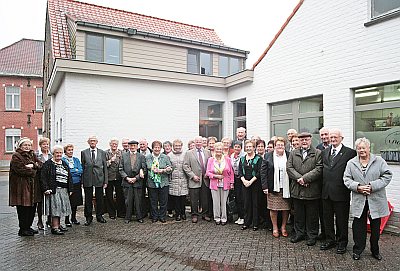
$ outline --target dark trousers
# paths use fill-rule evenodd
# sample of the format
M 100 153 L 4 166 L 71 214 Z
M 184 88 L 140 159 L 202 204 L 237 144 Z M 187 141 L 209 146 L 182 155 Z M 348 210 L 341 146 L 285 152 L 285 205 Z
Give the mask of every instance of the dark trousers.
M 259 213 L 258 209 L 259 205 L 259 194 L 260 196 L 259 190 L 255 183 L 254 183 L 249 187 L 247 187 L 243 186 L 244 209 L 244 225 L 250 227 L 248 226 L 253 225 L 253 227 L 258 227 L 259 223 Z
M 367 231 L 367 220 L 369 208 L 368 201 L 366 201 L 361 217 L 359 218 L 354 217 L 352 228 L 354 244 L 353 249 L 353 253 L 360 254 L 364 251 L 366 245 Z M 369 217 L 370 223 L 371 232 L 370 241 L 370 249 L 373 254 L 379 254 L 379 247 L 378 243 L 380 236 L 380 230 L 381 218 L 371 219 L 373 218 Z
M 22 206 L 18 205 L 16 206 L 19 223 L 19 227 L 22 231 L 30 229 L 34 219 L 36 207 L 36 204 L 32 206 Z
M 321 235 L 326 237 L 326 233 L 324 219 L 324 214 L 323 199 L 320 199 L 319 208 L 319 219 L 321 230 Z
M 165 219 L 166 217 L 167 206 L 168 198 L 169 187 L 167 186 L 162 187 L 164 188 L 148 188 L 149 192 L 151 209 L 151 213 L 152 219 L 159 219 L 157 220 Z
M 240 218 L 244 218 L 244 210 L 243 191 L 243 184 L 239 177 L 234 176 L 234 186 L 235 198 L 235 202 L 237 210 L 238 217 Z
M 293 200 L 294 205 L 295 215 L 294 219 L 296 235 L 299 236 L 308 236 L 309 239 L 316 239 L 318 235 L 319 227 L 319 205 L 320 199 L 313 200 L 293 199 Z
M 213 203 L 212 199 L 211 192 L 210 188 L 205 185 L 204 180 L 201 185 L 201 192 L 200 192 L 202 211 L 203 216 L 206 216 L 211 218 L 213 215 Z
M 92 204 L 93 198 L 93 187 L 84 187 L 85 200 L 84 213 L 85 217 L 88 218 L 92 218 L 93 206 L 93 202 Z M 102 216 L 104 211 L 104 198 L 103 187 L 94 187 L 95 191 L 96 205 L 96 217 Z
M 117 215 L 122 218 L 125 214 L 125 206 L 124 193 L 121 184 L 121 180 L 113 180 L 108 182 L 107 188 L 105 189 L 106 199 L 106 205 L 107 211 L 110 217 L 114 217 Z M 114 189 L 116 195 L 116 199 L 114 202 Z
M 189 188 L 189 192 L 191 207 L 191 215 L 194 216 L 198 216 L 199 214 L 199 205 L 201 188 Z
M 142 188 L 132 187 L 134 186 L 131 186 L 127 187 L 123 187 L 123 189 L 125 201 L 126 210 L 125 217 L 126 220 L 131 220 L 133 211 L 133 207 L 135 209 L 136 217 L 136 219 L 143 219 L 142 202 Z
M 326 241 L 329 242 L 337 241 L 338 245 L 342 247 L 346 247 L 348 243 L 348 225 L 349 215 L 350 201 L 333 201 L 329 199 L 323 199 L 323 213 L 324 217 L 323 221 L 325 226 L 325 231 Z M 334 226 L 336 223 L 336 235 Z M 336 216 L 336 220 L 334 219 Z
M 179 196 L 169 195 L 169 202 L 171 199 L 171 206 L 173 206 L 175 210 L 175 216 L 181 215 L 179 216 L 185 215 L 185 200 L 186 196 L 185 195 Z

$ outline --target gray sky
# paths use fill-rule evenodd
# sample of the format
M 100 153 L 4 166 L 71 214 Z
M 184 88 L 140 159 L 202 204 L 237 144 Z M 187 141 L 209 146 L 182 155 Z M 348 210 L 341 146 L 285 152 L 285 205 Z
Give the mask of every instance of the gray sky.
M 86 2 L 161 18 L 180 22 L 214 29 L 226 45 L 235 48 L 250 51 L 246 68 L 250 68 L 261 55 L 287 18 L 291 13 L 299 0 L 255 0 L 251 1 L 235 0 L 204 0 L 200 1 L 178 0 L 84 0 L 80 2 Z M 23 38 L 44 40 L 44 33 L 46 10 L 46 0 L 0 0 L 0 48 L 5 47 Z

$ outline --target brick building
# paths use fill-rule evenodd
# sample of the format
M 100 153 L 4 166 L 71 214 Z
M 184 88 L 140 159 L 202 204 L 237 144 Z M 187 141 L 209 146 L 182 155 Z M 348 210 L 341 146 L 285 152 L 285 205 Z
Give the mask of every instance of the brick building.
M 28 137 L 34 140 L 34 148 L 38 147 L 38 138 L 42 133 L 42 102 L 43 80 L 43 54 L 44 42 L 35 40 L 23 39 L 7 47 L 0 49 L 0 134 L 0 166 L 8 166 L 12 154 L 14 150 L 15 142 L 21 137 Z

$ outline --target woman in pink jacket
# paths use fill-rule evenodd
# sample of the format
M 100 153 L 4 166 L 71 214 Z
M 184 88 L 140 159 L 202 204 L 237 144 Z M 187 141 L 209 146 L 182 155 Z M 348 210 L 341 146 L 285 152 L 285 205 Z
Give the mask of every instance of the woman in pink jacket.
M 234 178 L 234 174 L 231 162 L 231 159 L 227 156 L 223 155 L 223 144 L 219 142 L 215 144 L 214 149 L 215 153 L 214 156 L 209 158 L 207 165 L 207 171 L 206 175 L 210 178 L 210 187 L 212 196 L 213 204 L 213 211 L 215 223 L 218 225 L 226 225 L 227 221 L 227 211 L 226 206 L 229 190 L 233 188 Z

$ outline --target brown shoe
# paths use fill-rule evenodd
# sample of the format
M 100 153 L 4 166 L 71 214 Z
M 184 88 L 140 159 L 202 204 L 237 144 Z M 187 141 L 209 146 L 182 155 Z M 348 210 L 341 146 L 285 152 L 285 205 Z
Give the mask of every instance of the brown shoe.
M 192 223 L 197 223 L 198 221 L 198 217 L 197 216 L 193 216 L 192 219 Z
M 211 218 L 207 216 L 204 216 L 202 217 L 205 221 L 210 222 L 211 220 Z

